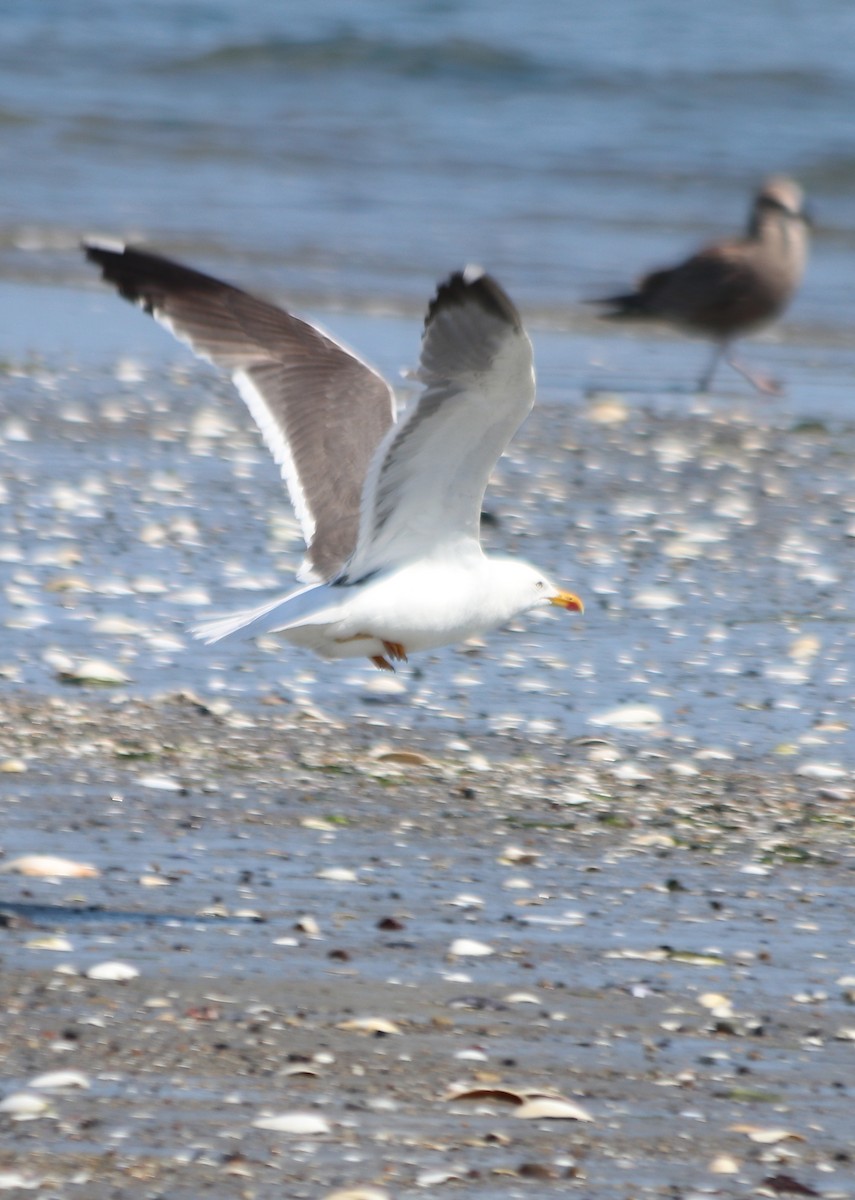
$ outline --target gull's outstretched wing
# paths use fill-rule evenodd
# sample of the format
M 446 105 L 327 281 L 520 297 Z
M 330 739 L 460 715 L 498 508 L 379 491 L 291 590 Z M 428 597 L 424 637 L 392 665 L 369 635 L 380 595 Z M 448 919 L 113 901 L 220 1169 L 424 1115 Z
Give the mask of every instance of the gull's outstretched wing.
M 229 372 L 282 473 L 308 549 L 300 578 L 326 580 L 337 574 L 355 547 L 360 517 L 360 498 L 370 461 L 394 420 L 394 398 L 388 384 L 373 369 L 321 331 L 276 306 L 211 277 L 154 254 L 123 245 L 90 241 L 84 243 L 85 253 L 123 297 L 138 303 L 199 356 Z
M 362 499 L 362 515 L 355 554 L 345 569 L 348 582 L 376 570 L 454 546 L 478 548 L 482 497 L 495 463 L 532 407 L 535 393 L 532 349 L 516 308 L 497 283 L 477 267 L 454 274 L 439 287 L 426 316 L 418 378 L 426 387 L 410 414 L 389 432 L 369 467 Z

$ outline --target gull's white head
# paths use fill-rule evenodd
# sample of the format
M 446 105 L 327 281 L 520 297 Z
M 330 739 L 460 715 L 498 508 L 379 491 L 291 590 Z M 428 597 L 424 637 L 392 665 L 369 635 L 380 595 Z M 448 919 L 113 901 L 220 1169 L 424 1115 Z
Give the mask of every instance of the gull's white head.
M 554 606 L 581 613 L 585 610 L 581 599 L 573 593 L 561 589 L 538 568 L 528 563 L 514 559 L 500 558 L 488 558 L 490 578 L 487 582 L 492 604 L 498 609 L 503 610 L 505 620 L 538 607 Z

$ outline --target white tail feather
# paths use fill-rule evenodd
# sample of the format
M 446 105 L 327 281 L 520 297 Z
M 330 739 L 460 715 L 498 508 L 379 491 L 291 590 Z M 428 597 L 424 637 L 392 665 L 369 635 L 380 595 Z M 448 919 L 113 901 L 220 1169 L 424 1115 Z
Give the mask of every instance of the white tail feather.
M 253 637 L 264 633 L 280 631 L 302 624 L 323 624 L 337 615 L 337 603 L 330 604 L 330 594 L 325 585 L 313 584 L 287 594 L 278 596 L 256 607 L 225 614 L 202 621 L 191 628 L 192 635 L 209 644 L 240 634 L 245 637 Z
M 287 597 L 280 596 L 258 607 L 241 610 L 202 621 L 191 628 L 192 635 L 208 644 L 222 640 L 237 633 L 245 631 L 256 622 L 283 604 Z M 248 632 L 244 636 L 251 636 Z

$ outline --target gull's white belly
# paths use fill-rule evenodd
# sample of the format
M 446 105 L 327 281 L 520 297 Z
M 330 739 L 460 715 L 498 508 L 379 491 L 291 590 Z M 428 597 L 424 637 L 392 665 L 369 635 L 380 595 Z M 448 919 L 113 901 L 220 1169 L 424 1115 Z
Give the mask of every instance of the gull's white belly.
M 432 649 L 461 641 L 502 621 L 506 614 L 493 611 L 478 570 L 449 567 L 438 572 L 435 564 L 422 563 L 403 568 L 393 574 L 348 588 L 329 588 L 330 593 L 341 592 L 343 597 L 329 609 L 329 621 L 317 620 L 324 615 L 321 611 L 312 623 L 286 629 L 282 635 L 295 644 L 310 648 L 325 657 L 340 658 L 383 654 L 383 641 L 398 643 L 408 652 Z

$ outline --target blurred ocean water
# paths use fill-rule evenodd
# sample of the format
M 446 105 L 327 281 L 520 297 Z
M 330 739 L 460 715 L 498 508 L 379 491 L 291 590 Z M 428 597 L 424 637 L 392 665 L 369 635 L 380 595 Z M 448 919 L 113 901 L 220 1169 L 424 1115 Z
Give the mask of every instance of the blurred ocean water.
M 0 52 L 0 279 L 78 282 L 86 276 L 74 247 L 86 231 L 137 237 L 239 279 L 352 308 L 419 310 L 434 280 L 465 260 L 484 262 L 527 308 L 559 316 L 602 288 L 611 288 L 743 223 L 752 188 L 769 171 L 786 171 L 801 179 L 815 202 L 820 225 L 811 272 L 789 323 L 846 337 L 855 316 L 851 282 L 855 274 L 855 8 L 834 0 L 757 0 L 700 7 L 664 0 L 642 5 L 550 0 L 498 6 L 483 0 L 294 0 L 178 0 L 6 3 Z

